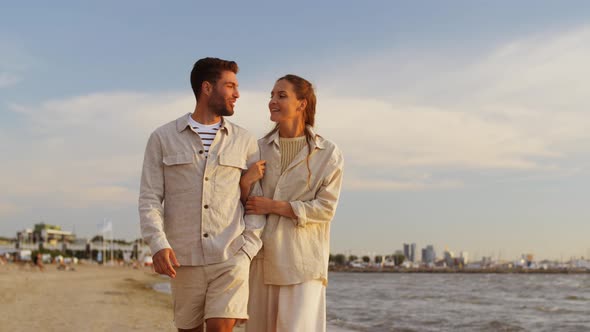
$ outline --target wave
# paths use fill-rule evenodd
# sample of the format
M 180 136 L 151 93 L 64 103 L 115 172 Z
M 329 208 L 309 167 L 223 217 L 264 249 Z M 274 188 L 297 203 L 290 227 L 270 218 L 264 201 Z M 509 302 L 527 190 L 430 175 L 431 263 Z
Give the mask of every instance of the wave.
M 495 320 L 491 321 L 484 324 L 483 329 L 485 331 L 489 330 L 490 331 L 497 331 L 510 332 L 525 331 L 525 328 L 522 327 L 518 325 L 512 324 L 506 322 Z
M 562 314 L 569 313 L 576 313 L 573 311 L 569 310 L 555 306 L 538 306 L 534 307 L 535 310 L 546 313 Z
M 163 283 L 157 283 L 152 286 L 152 287 L 155 291 L 167 294 L 171 294 L 171 287 L 169 282 L 165 282 Z

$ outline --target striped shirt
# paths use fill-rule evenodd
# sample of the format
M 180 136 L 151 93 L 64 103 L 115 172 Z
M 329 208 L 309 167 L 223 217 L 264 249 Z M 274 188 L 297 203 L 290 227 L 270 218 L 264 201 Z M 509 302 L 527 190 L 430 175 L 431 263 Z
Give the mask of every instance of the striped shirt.
M 208 125 L 202 124 L 196 121 L 189 115 L 189 124 L 192 130 L 199 135 L 203 144 L 205 153 L 208 154 L 209 149 L 217 133 L 221 126 L 221 121 L 212 125 Z

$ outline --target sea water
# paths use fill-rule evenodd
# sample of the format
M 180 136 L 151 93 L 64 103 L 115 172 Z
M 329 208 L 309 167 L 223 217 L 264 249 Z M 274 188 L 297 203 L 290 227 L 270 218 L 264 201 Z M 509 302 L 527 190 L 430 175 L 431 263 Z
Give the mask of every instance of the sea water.
M 328 320 L 331 324 L 359 331 L 590 331 L 590 274 L 444 274 L 370 273 L 331 273 L 327 293 Z
M 332 272 L 329 276 L 329 284 L 327 290 L 327 309 L 328 331 L 513 331 L 539 331 L 590 332 L 590 274 L 491 274 L 363 273 Z M 168 283 L 161 283 L 157 290 L 169 293 L 171 288 Z

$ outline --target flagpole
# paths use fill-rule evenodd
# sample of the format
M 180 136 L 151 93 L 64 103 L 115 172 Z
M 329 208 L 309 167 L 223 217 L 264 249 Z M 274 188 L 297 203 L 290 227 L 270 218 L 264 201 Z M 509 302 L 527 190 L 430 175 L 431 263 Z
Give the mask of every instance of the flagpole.
M 102 261 L 104 267 L 106 260 L 106 256 L 105 239 L 105 232 L 106 222 L 106 218 L 103 218 L 103 227 L 101 231 L 102 231 L 102 236 L 103 250 Z
M 112 219 L 109 223 L 110 228 L 111 240 L 111 265 L 113 264 L 113 260 L 114 242 L 114 236 L 113 232 Z

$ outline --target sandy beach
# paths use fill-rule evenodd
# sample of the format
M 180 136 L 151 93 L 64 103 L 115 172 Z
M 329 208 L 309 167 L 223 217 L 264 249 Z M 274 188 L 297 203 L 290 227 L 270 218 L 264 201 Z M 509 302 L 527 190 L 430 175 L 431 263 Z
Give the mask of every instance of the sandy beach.
M 172 331 L 176 331 L 172 321 L 172 300 L 170 295 L 153 290 L 153 284 L 164 283 L 166 279 L 152 272 L 151 268 L 134 269 L 130 267 L 116 266 L 101 266 L 94 264 L 75 264 L 71 270 L 58 270 L 55 264 L 46 265 L 43 271 L 30 265 L 7 264 L 0 267 L 0 331 Z M 328 331 L 339 332 L 347 330 L 328 325 Z M 234 332 L 244 332 L 243 327 L 236 327 Z
M 0 267 L 0 292 L 1 296 L 0 307 L 0 330 L 7 331 L 132 331 L 138 330 L 149 331 L 175 331 L 172 322 L 171 296 L 152 290 L 151 285 L 165 280 L 146 268 L 134 269 L 130 267 L 110 266 L 100 266 L 92 264 L 83 264 L 75 265 L 73 270 L 57 270 L 56 265 L 46 265 L 44 272 L 35 267 L 10 264 Z

